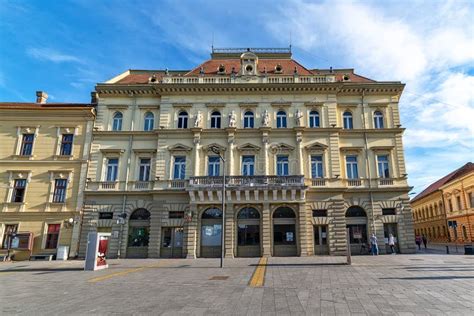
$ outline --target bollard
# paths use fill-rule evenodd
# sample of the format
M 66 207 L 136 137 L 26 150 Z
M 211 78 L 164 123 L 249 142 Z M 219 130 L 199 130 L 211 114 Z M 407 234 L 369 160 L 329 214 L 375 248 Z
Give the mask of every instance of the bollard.
M 446 254 L 449 254 L 449 247 L 450 246 L 446 245 Z

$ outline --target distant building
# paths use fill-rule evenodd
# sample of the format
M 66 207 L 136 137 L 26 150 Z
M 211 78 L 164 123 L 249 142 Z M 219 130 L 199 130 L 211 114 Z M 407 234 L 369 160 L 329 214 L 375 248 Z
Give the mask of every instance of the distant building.
M 37 92 L 37 103 L 17 103 L 5 102 L 0 104 L 0 193 L 3 198 L 0 204 L 0 228 L 1 252 L 5 253 L 10 246 L 21 248 L 13 251 L 16 260 L 26 259 L 31 255 L 56 254 L 58 246 L 65 246 L 69 248 L 69 256 L 77 256 L 83 200 L 83 194 L 90 148 L 94 115 L 94 109 L 88 104 L 46 103 L 47 93 Z M 31 253 L 28 249 L 28 240 L 15 238 L 15 234 L 32 234 L 32 246 Z
M 108 81 L 97 85 L 97 111 L 85 199 L 81 249 L 84 254 L 88 231 L 111 232 L 109 257 L 220 257 L 222 226 L 222 198 L 226 199 L 225 256 L 344 255 L 346 250 L 346 229 L 349 229 L 353 254 L 365 253 L 369 234 L 377 233 L 381 251 L 385 252 L 384 243 L 391 232 L 396 237 L 401 253 L 414 253 L 413 221 L 408 196 L 410 188 L 407 183 L 398 102 L 405 85 L 399 82 L 378 82 L 358 75 L 351 69 L 309 69 L 292 59 L 290 49 L 213 49 L 211 59 L 191 70 L 130 70 Z M 222 176 L 225 172 L 227 191 L 225 198 L 221 194 Z M 225 156 L 226 169 L 218 155 Z
M 467 242 L 472 242 L 474 237 L 474 164 L 470 162 L 430 185 L 410 202 L 413 209 L 413 213 L 415 225 L 415 233 L 418 235 L 424 235 L 430 240 L 436 242 L 446 242 L 450 241 Z

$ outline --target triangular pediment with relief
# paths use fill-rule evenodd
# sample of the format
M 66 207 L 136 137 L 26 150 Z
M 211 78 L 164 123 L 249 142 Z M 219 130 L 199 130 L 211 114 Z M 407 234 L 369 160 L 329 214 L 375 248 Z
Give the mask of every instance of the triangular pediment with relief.
M 168 149 L 170 152 L 183 151 L 191 151 L 192 149 L 191 147 L 181 144 L 177 143 L 179 144 L 172 145 L 174 146 L 169 146 Z
M 296 148 L 292 146 L 284 143 L 277 143 L 279 144 L 275 144 L 271 145 L 271 149 L 274 151 L 285 152 L 289 152 L 294 150 Z
M 305 149 L 308 151 L 322 151 L 327 149 L 328 147 L 327 145 L 317 142 L 316 142 L 309 145 L 305 146 Z
M 226 147 L 223 146 L 219 144 L 215 143 L 211 143 L 211 144 L 204 146 L 203 145 L 203 150 L 206 151 L 207 151 L 211 150 L 211 148 L 215 148 L 220 152 L 222 152 L 226 151 Z
M 237 147 L 238 150 L 241 151 L 258 151 L 262 148 L 261 147 L 248 143 L 242 145 Z

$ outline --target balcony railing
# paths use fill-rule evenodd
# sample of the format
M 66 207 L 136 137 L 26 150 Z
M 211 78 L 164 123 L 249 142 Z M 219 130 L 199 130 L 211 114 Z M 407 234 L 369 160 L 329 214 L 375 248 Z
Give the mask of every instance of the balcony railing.
M 272 187 L 279 186 L 277 187 L 296 186 L 303 186 L 305 185 L 303 176 L 226 176 L 226 187 Z M 191 177 L 189 181 L 190 187 L 222 187 L 222 177 L 205 177 Z
M 187 180 L 175 179 L 177 180 L 169 180 L 168 183 L 168 188 L 171 189 L 184 189 L 186 186 Z
M 314 187 L 322 187 L 326 186 L 326 179 L 322 178 L 313 178 L 308 180 L 312 181 L 311 182 L 311 186 Z
M 256 81 L 252 80 L 250 81 L 244 80 L 237 76 L 227 75 L 222 75 L 220 76 L 206 76 L 192 77 L 170 76 L 165 76 L 161 82 L 165 84 L 223 84 L 246 83 L 248 82 L 253 83 L 257 82 L 260 83 L 281 84 L 296 83 L 301 83 L 305 84 L 312 83 L 328 83 L 335 82 L 335 75 L 303 76 L 262 76 L 256 77 Z
M 380 179 L 379 180 L 379 186 L 392 186 L 394 184 L 394 180 L 389 178 L 382 178 Z
M 128 187 L 129 190 L 151 190 L 153 187 L 153 181 L 136 181 L 134 182 L 129 182 Z
M 352 187 L 357 187 L 362 186 L 362 179 L 347 179 L 347 186 Z

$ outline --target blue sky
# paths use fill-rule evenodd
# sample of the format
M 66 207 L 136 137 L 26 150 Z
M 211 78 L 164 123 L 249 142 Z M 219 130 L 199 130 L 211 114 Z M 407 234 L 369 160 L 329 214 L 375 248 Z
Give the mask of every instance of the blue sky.
M 127 69 L 190 69 L 209 57 L 212 39 L 216 47 L 286 47 L 292 41 L 293 57 L 309 68 L 355 68 L 357 73 L 378 80 L 399 80 L 407 84 L 400 106 L 403 126 L 407 128 L 404 139 L 409 180 L 418 193 L 432 182 L 474 158 L 474 25 L 471 20 L 474 13 L 474 1 L 274 1 L 87 1 L 12 1 L 0 0 L 0 101 L 34 101 L 37 89 L 47 91 L 52 102 L 88 102 L 95 83 L 107 80 Z

